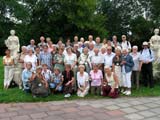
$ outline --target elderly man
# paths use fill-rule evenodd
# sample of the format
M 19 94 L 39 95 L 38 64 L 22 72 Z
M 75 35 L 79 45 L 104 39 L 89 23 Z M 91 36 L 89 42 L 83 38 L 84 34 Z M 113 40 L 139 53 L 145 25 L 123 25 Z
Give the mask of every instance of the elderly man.
M 130 52 L 131 48 L 131 45 L 129 41 L 127 41 L 126 35 L 122 35 L 122 41 L 121 45 L 122 49 L 128 49 Z
M 112 64 L 113 58 L 115 55 L 116 54 L 112 52 L 112 48 L 113 47 L 109 46 L 107 48 L 107 53 L 105 57 L 104 58 L 104 64 L 105 66 L 109 66 L 112 67 Z
M 46 44 L 43 48 L 43 52 L 40 53 L 40 60 L 39 61 L 40 65 L 45 64 L 47 65 L 49 69 L 52 69 L 53 65 L 52 67 L 52 56 L 50 52 L 48 52 L 48 47 Z
M 93 43 L 89 43 L 89 52 L 88 52 L 90 57 L 94 55 L 94 44 Z
M 89 35 L 88 38 L 89 43 L 93 43 L 95 45 L 96 44 L 94 40 L 93 39 L 93 35 Z
M 78 35 L 74 36 L 73 46 L 75 44 L 78 44 L 78 36 L 76 36 Z
M 39 45 L 41 52 L 43 50 L 43 46 L 47 45 L 45 41 L 45 37 L 43 35 L 42 37 L 41 35 L 40 40 L 42 42 L 38 43 L 38 47 Z
M 99 54 L 99 49 L 98 48 L 94 48 L 94 55 L 90 57 L 91 68 L 92 66 L 92 69 L 95 64 L 99 66 L 97 67 L 102 70 L 103 70 L 104 59 L 105 58 L 100 55 Z
M 33 49 L 31 50 L 35 51 L 36 45 L 35 44 L 35 40 L 33 39 L 30 40 L 30 45 L 27 46 L 27 49 Z
M 101 40 L 100 37 L 96 37 L 96 43 L 94 47 L 100 49 L 102 46 L 101 42 L 100 44 Z
M 149 82 L 149 87 L 152 88 L 154 87 L 153 72 L 153 68 L 152 64 L 154 60 L 154 55 L 152 50 L 150 48 L 149 50 L 148 42 L 143 42 L 143 49 L 140 53 L 140 59 L 141 63 L 140 65 L 140 69 L 142 73 L 144 85 L 147 87 L 148 85 Z

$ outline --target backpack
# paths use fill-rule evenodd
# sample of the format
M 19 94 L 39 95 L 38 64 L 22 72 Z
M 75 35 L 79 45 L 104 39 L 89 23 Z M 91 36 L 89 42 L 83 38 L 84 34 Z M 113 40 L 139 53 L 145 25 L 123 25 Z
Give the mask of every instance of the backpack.
M 150 54 L 151 59 L 152 58 L 151 53 L 151 49 L 148 49 Z M 140 52 L 142 55 L 143 50 L 141 50 Z

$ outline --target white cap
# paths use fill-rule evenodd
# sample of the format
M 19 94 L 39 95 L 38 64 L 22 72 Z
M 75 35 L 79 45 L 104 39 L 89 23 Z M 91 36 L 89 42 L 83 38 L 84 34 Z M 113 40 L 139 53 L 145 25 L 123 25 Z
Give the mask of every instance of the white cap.
M 148 46 L 148 42 L 144 41 L 143 44 L 143 46 Z

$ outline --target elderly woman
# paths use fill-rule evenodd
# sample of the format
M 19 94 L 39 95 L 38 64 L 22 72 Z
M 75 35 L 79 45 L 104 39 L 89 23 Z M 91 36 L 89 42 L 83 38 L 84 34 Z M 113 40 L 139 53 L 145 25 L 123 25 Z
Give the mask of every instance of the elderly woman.
M 77 55 L 72 52 L 72 48 L 70 47 L 66 48 L 66 50 L 67 54 L 65 54 L 64 61 L 65 66 L 66 64 L 70 64 L 71 66 L 71 70 L 73 70 L 74 74 L 74 79 L 76 79 L 77 67 Z M 76 82 L 74 85 L 74 89 L 76 92 L 77 87 L 76 86 Z
M 14 60 L 12 56 L 10 55 L 10 51 L 8 48 L 5 52 L 6 56 L 3 57 L 4 72 L 4 88 L 7 89 L 9 88 L 7 87 L 9 87 L 11 82 L 13 78 L 14 70 Z
M 95 94 L 96 95 L 101 95 L 101 87 L 103 79 L 103 75 L 101 70 L 98 69 L 98 65 L 94 64 L 96 65 L 93 65 L 93 70 L 90 71 L 91 85 L 91 93 Z
M 117 76 L 119 81 L 119 86 L 122 87 L 123 87 L 122 74 L 122 70 L 121 61 L 122 63 L 121 49 L 122 48 L 118 47 L 115 49 L 115 56 L 113 58 L 112 66 L 113 70 Z
M 43 64 L 42 67 L 42 74 L 47 82 L 51 81 L 52 77 L 52 71 L 48 68 L 47 64 Z
M 24 59 L 27 54 L 27 47 L 26 46 L 22 46 L 21 49 L 20 58 L 19 56 L 19 61 L 17 62 L 21 63 L 21 68 L 24 69 Z
M 103 94 L 101 95 L 106 96 L 108 96 L 112 98 L 117 98 L 119 96 L 118 85 L 119 83 L 118 78 L 116 74 L 117 73 L 112 72 L 111 68 L 109 66 L 105 66 L 104 68 L 105 74 L 105 78 L 103 82 L 102 90 Z
M 42 74 L 42 68 L 43 67 L 40 66 L 36 67 L 36 73 L 32 73 L 31 80 L 30 78 L 31 86 L 31 92 L 34 98 L 35 97 L 47 97 L 49 95 L 49 91 L 48 82 L 47 82 Z
M 81 63 L 81 65 L 85 65 L 85 67 L 88 74 L 90 72 L 89 59 L 88 48 L 86 46 L 83 50 L 83 52 L 80 56 L 78 60 L 78 61 L 79 66 Z
M 52 79 L 49 84 L 51 89 L 52 89 L 52 93 L 57 92 L 62 92 L 63 88 L 63 75 L 61 73 L 60 69 L 57 67 L 54 68 L 54 73 L 52 75 Z
M 32 76 L 32 71 L 33 73 L 32 68 L 32 64 L 33 63 L 29 62 L 27 63 L 26 64 L 26 69 L 23 70 L 22 75 L 22 76 L 23 90 L 27 93 L 31 92 L 30 91 L 30 88 L 29 84 L 31 76 Z
M 31 48 L 30 50 L 29 48 L 28 53 L 24 58 L 24 65 L 26 69 L 26 63 L 31 62 L 32 64 L 32 69 L 35 70 L 37 65 L 37 59 L 36 55 L 35 55 L 33 50 Z
M 64 92 L 65 95 L 63 96 L 66 98 L 71 96 L 73 89 L 74 81 L 75 81 L 74 77 L 74 73 L 71 69 L 71 65 L 70 64 L 66 64 L 65 67 L 65 69 L 62 74 L 64 78 L 63 84 L 64 88 L 63 92 Z
M 83 65 L 79 65 L 79 72 L 77 74 L 77 79 L 78 89 L 77 94 L 79 97 L 83 97 L 87 95 L 89 90 L 89 78 L 88 73 L 83 70 L 85 70 L 85 66 Z
M 128 52 L 129 52 L 128 49 L 124 48 L 122 51 L 123 56 L 122 57 L 122 63 L 121 61 L 122 68 L 123 84 L 125 89 L 124 90 L 123 94 L 127 95 L 131 95 L 131 79 L 132 69 L 134 65 L 133 59 L 132 56 L 130 56 Z
M 58 68 L 56 67 L 58 67 L 62 73 L 64 70 L 64 57 L 65 57 L 63 53 L 64 49 L 63 48 L 59 48 L 58 51 L 58 53 L 54 55 L 54 57 L 53 61 L 54 67 Z
M 72 49 L 73 48 L 69 47 L 67 49 L 66 47 L 66 52 L 67 52 L 64 58 L 64 64 L 70 64 L 71 65 L 71 69 L 73 69 L 73 71 L 76 67 L 77 62 L 77 58 L 76 53 L 75 55 L 72 51 Z
M 102 43 L 102 47 L 105 48 L 107 48 L 108 44 L 107 46 L 107 38 L 104 38 Z
M 132 52 L 129 54 L 132 56 L 134 63 L 134 67 L 132 69 L 132 83 L 137 85 L 136 86 L 137 90 L 139 87 L 139 74 L 140 60 L 140 53 L 138 53 L 138 46 L 133 46 L 132 48 Z

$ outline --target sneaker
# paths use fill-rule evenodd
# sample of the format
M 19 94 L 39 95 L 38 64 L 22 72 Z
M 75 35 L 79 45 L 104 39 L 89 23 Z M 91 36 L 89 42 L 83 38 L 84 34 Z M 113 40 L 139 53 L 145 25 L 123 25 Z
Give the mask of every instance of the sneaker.
M 123 91 L 122 94 L 126 94 L 127 92 L 128 91 Z
M 131 95 L 131 91 L 128 91 L 124 94 L 128 96 Z
M 68 97 L 71 97 L 71 94 L 68 94 Z
M 22 88 L 22 86 L 19 86 L 20 91 Z
M 64 97 L 67 98 L 68 94 L 65 94 Z
M 67 98 L 71 96 L 71 94 L 65 94 L 64 97 Z
M 119 92 L 123 93 L 124 91 L 124 89 L 120 89 L 122 90 Z

